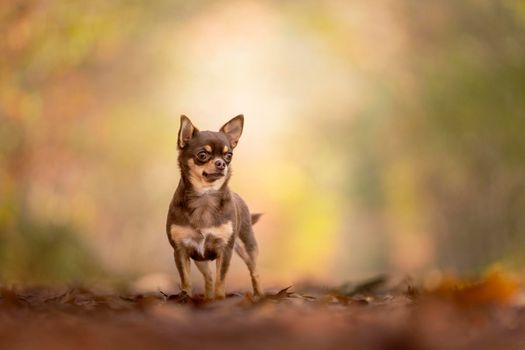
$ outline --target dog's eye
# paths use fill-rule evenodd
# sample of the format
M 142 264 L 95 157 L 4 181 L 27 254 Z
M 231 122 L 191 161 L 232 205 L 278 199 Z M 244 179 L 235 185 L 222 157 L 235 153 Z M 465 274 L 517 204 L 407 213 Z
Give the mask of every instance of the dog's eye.
M 233 154 L 231 153 L 226 153 L 223 158 L 224 158 L 225 161 L 229 163 L 230 162 L 231 162 Z
M 202 151 L 197 154 L 198 161 L 199 160 L 203 162 L 207 161 L 209 157 L 208 153 L 204 151 Z

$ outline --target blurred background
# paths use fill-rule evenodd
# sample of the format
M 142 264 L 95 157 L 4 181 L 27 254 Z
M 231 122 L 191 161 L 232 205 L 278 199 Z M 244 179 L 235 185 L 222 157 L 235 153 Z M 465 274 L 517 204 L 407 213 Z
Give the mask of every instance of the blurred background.
M 440 270 L 473 275 L 496 263 L 520 272 L 525 265 L 525 2 L 518 0 L 284 1 L 109 1 L 29 0 L 0 2 L 0 280 L 4 283 L 133 283 L 145 287 L 176 286 L 178 278 L 165 231 L 166 211 L 179 178 L 175 153 L 180 114 L 187 114 L 200 129 L 218 130 L 223 123 L 241 112 L 246 118 L 244 134 L 235 153 L 231 187 L 245 198 L 253 212 L 266 213 L 255 229 L 260 245 L 260 270 L 265 285 L 311 279 L 332 284 L 385 272 L 419 276 Z M 228 284 L 249 289 L 249 278 L 241 261 L 235 257 Z

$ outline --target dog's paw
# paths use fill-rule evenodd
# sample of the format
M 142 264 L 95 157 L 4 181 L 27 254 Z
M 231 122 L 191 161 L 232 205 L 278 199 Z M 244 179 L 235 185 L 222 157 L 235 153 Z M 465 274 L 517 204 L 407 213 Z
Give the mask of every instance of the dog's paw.
M 222 300 L 226 298 L 225 292 L 223 291 L 216 291 L 215 294 L 214 299 L 217 300 Z

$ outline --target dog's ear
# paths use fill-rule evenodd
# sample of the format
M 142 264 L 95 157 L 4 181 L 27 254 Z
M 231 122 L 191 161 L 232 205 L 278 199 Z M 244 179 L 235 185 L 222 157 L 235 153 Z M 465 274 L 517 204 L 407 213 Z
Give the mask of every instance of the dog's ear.
M 220 132 L 224 133 L 227 137 L 232 147 L 235 148 L 241 136 L 243 128 L 244 121 L 244 117 L 242 114 L 235 117 L 229 121 L 221 127 Z
M 180 122 L 180 127 L 178 135 L 178 146 L 181 150 L 182 149 L 186 146 L 191 139 L 198 131 L 198 130 L 192 123 L 189 118 L 184 115 L 181 115 Z

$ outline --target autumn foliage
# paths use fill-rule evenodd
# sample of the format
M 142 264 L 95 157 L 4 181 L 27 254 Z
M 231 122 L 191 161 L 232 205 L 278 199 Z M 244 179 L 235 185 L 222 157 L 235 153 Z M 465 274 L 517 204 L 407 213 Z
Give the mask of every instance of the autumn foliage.
M 261 298 L 254 298 L 251 294 L 232 293 L 224 301 L 206 302 L 200 294 L 191 299 L 183 293 L 171 294 L 161 291 L 144 294 L 105 292 L 78 287 L 65 289 L 5 287 L 1 289 L 0 306 L 0 347 L 12 349 L 112 349 L 118 347 L 133 349 L 153 348 L 166 349 L 176 347 L 188 349 L 213 347 L 219 349 L 244 348 L 265 349 L 272 347 L 286 349 L 490 349 L 511 347 L 524 342 L 525 319 L 519 297 L 523 293 L 515 280 L 500 272 L 493 272 L 476 282 L 464 282 L 447 277 L 435 289 L 429 290 L 416 286 L 407 279 L 392 285 L 390 279 L 383 277 L 356 283 L 352 289 L 305 286 L 296 291 L 291 287 L 269 293 Z

